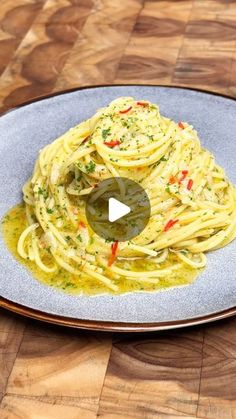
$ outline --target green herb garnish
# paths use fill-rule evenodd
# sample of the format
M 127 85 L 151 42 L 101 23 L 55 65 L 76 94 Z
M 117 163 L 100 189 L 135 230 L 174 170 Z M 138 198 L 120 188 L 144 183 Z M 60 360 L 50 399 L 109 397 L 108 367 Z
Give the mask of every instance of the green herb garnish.
M 49 214 L 52 214 L 54 210 L 49 208 L 46 208 L 46 212 Z
M 85 164 L 85 169 L 87 173 L 91 173 L 95 171 L 96 164 L 92 161 L 90 161 L 86 166 Z
M 109 134 L 110 136 L 110 132 L 111 128 L 107 128 L 109 129 L 103 129 L 102 132 L 102 138 L 105 139 L 106 139 Z

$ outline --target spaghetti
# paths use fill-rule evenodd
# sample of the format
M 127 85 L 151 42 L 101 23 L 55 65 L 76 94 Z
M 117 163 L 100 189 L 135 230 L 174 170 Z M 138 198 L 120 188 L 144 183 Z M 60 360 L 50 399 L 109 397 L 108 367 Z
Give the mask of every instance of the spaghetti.
M 205 252 L 214 250 L 227 244 L 236 237 L 236 189 L 225 176 L 224 170 L 215 163 L 214 156 L 208 151 L 202 148 L 196 131 L 186 121 L 177 123 L 161 115 L 157 106 L 147 101 L 136 101 L 132 98 L 126 97 L 116 99 L 107 107 L 100 110 L 90 119 L 74 127 L 41 150 L 32 175 L 23 188 L 27 225 L 18 240 L 17 250 L 21 258 L 32 261 L 42 272 L 52 275 L 61 268 L 73 275 L 73 281 L 87 281 L 91 279 L 112 292 L 120 292 L 125 281 L 136 283 L 136 289 L 140 290 L 155 289 L 155 284 L 162 283 L 166 286 L 175 285 L 177 279 L 187 270 L 192 273 L 192 278 L 206 263 Z M 126 177 L 139 183 L 146 191 L 149 197 L 151 206 L 151 217 L 144 231 L 129 242 L 107 242 L 95 234 L 88 225 L 85 214 L 85 202 L 88 195 L 99 182 L 110 177 Z M 124 187 L 121 181 L 119 185 L 121 192 Z

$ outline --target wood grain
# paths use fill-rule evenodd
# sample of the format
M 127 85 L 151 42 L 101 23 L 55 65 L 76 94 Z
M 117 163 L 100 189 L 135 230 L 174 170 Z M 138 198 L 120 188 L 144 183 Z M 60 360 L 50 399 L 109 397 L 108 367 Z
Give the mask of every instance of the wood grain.
M 194 416 L 197 410 L 198 396 L 202 358 L 203 335 L 201 330 L 196 330 L 195 333 L 188 332 L 166 333 L 158 336 L 152 335 L 136 338 L 126 336 L 114 342 L 110 360 L 102 392 L 99 411 L 99 415 L 106 417 L 126 417 L 139 418 L 146 417 L 156 417 Z
M 101 390 L 111 349 L 111 339 L 102 336 L 90 335 L 91 336 L 81 333 L 72 334 L 53 337 L 54 336 L 41 336 L 25 334 L 16 360 L 8 380 L 8 393 L 11 394 L 28 398 L 32 397 L 37 401 L 47 404 L 59 404 L 78 407 L 77 413 L 89 417 L 96 417 L 96 414 Z M 3 411 L 7 409 L 8 404 L 4 407 L 5 402 L 3 399 Z
M 133 41 L 132 37 L 135 36 L 141 38 L 148 38 L 150 41 L 150 45 L 153 41 L 157 47 L 166 49 L 173 48 L 180 48 L 182 44 L 186 26 L 192 7 L 192 2 L 183 0 L 175 1 L 168 0 L 159 2 L 158 8 L 156 2 L 151 2 L 149 1 L 145 2 L 144 6 L 140 13 L 135 25 L 130 41 L 130 45 L 132 45 Z
M 62 70 L 69 55 L 71 49 L 90 11 L 93 4 L 90 0 L 82 2 L 80 6 L 73 0 L 48 0 L 34 22 L 30 30 L 25 37 L 15 55 L 6 68 L 0 82 L 0 104 L 3 109 L 14 106 L 21 101 L 29 100 L 33 97 L 44 94 L 49 93 L 53 88 L 59 75 Z
M 231 78 L 235 79 L 233 73 L 234 57 L 236 46 L 236 3 L 231 1 L 225 1 L 217 0 L 213 2 L 211 0 L 201 1 L 194 1 L 193 5 L 186 28 L 182 46 L 176 64 L 173 79 L 174 84 L 184 85 L 213 90 L 223 93 L 233 94 L 234 92 L 230 88 L 232 83 Z
M 54 90 L 60 90 L 78 86 L 103 84 L 105 83 L 113 83 L 118 66 L 130 37 L 134 25 L 143 5 L 143 0 L 128 0 L 124 2 L 117 0 L 100 0 L 97 9 L 88 18 L 78 39 L 73 48 L 67 63 L 60 77 L 57 82 Z
M 118 83 L 130 83 L 171 84 L 175 66 L 181 45 L 182 45 L 185 28 L 191 8 L 191 2 L 181 1 L 176 2 L 168 1 L 160 2 L 157 8 L 156 3 L 147 1 L 137 20 L 128 45 L 122 58 L 116 76 L 115 81 Z
M 210 89 L 217 92 L 226 93 L 228 92 L 230 86 L 231 68 L 232 70 L 233 60 L 232 53 L 224 50 L 212 50 L 204 49 L 206 50 L 191 49 L 183 47 L 177 61 L 175 68 L 173 79 L 174 84 L 189 86 L 205 89 Z
M 236 46 L 236 39 L 235 35 L 236 27 L 236 2 L 225 2 L 225 4 L 217 0 L 213 2 L 207 0 L 203 2 L 194 2 L 190 17 L 186 29 L 184 42 L 184 46 L 188 46 L 192 48 L 221 50 L 222 49 L 229 51 L 234 51 Z
M 236 72 L 236 52 L 233 53 L 233 54 L 231 70 L 229 78 L 229 83 L 228 92 L 231 96 L 236 97 L 236 76 L 235 78 Z
M 52 397 L 43 397 L 45 398 L 30 396 L 5 395 L 0 410 L 1 419 L 31 419 L 37 417 L 48 419 L 48 418 L 53 419 L 63 418 L 70 419 L 93 419 L 97 417 L 96 413 L 92 410 L 89 410 L 85 407 L 76 399 L 58 397 L 60 398 Z
M 0 74 L 3 72 L 6 66 L 13 55 L 14 52 L 29 29 L 33 22 L 35 18 L 43 6 L 45 0 L 22 0 L 17 2 L 17 3 L 13 0 L 6 0 L 1 2 L 0 13 Z
M 132 45 L 127 47 L 125 54 L 122 58 L 119 66 L 115 80 L 116 83 L 137 83 L 158 84 L 171 84 L 174 68 L 178 55 L 178 50 L 173 48 L 166 51 L 162 48 L 157 47 L 154 43 L 150 43 L 150 40 L 146 39 L 140 39 L 134 38 Z
M 151 333 L 135 336 L 124 334 L 117 335 L 83 332 L 32 321 L 0 309 L 0 419 L 57 419 L 63 417 L 70 419 L 121 418 L 164 419 L 183 418 L 228 419 L 236 418 L 236 318 L 227 319 L 216 323 L 173 332 Z M 0 108 L 6 109 L 23 101 L 42 94 L 82 85 L 108 83 L 141 83 L 174 84 L 199 87 L 236 96 L 236 0 L 121 0 L 5 0 L 0 3 Z
M 202 372 L 200 390 L 199 404 L 197 414 L 199 417 L 210 418 L 236 418 L 236 389 L 235 385 L 236 379 L 236 359 L 225 358 L 224 359 L 211 356 L 210 358 L 203 359 Z
M 1 400 L 6 390 L 7 385 L 9 377 L 19 350 L 21 342 L 23 337 L 23 333 L 25 328 L 25 322 L 18 318 L 14 315 L 7 313 L 1 310 L 0 323 L 0 400 Z
M 224 322 L 224 327 L 222 327 L 222 322 L 217 322 L 205 328 L 204 356 L 207 357 L 211 356 L 215 358 L 236 359 L 236 332 L 235 334 L 236 326 L 236 317 L 228 319 Z

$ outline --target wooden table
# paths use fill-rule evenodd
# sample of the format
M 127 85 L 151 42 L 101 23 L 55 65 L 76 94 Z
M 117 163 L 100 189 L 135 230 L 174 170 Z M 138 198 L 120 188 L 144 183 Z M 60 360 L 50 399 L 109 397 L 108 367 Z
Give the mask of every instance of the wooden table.
M 204 326 L 168 332 L 137 335 L 96 333 L 65 329 L 25 319 L 0 310 L 0 417 L 5 419 L 50 418 L 78 419 L 109 418 L 196 418 L 229 419 L 236 418 L 236 343 L 235 318 Z M 130 83 L 173 84 L 199 87 L 236 96 L 236 0 L 58 0 L 1 0 L 0 7 L 0 102 L 2 110 L 39 95 L 76 86 L 107 83 Z

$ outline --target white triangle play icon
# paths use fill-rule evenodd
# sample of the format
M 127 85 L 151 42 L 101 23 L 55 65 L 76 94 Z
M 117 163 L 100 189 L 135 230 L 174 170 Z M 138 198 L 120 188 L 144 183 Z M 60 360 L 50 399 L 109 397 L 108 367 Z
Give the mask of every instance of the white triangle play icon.
M 126 205 L 114 198 L 109 198 L 108 218 L 110 222 L 114 222 L 126 215 L 130 213 L 131 210 L 130 207 Z

